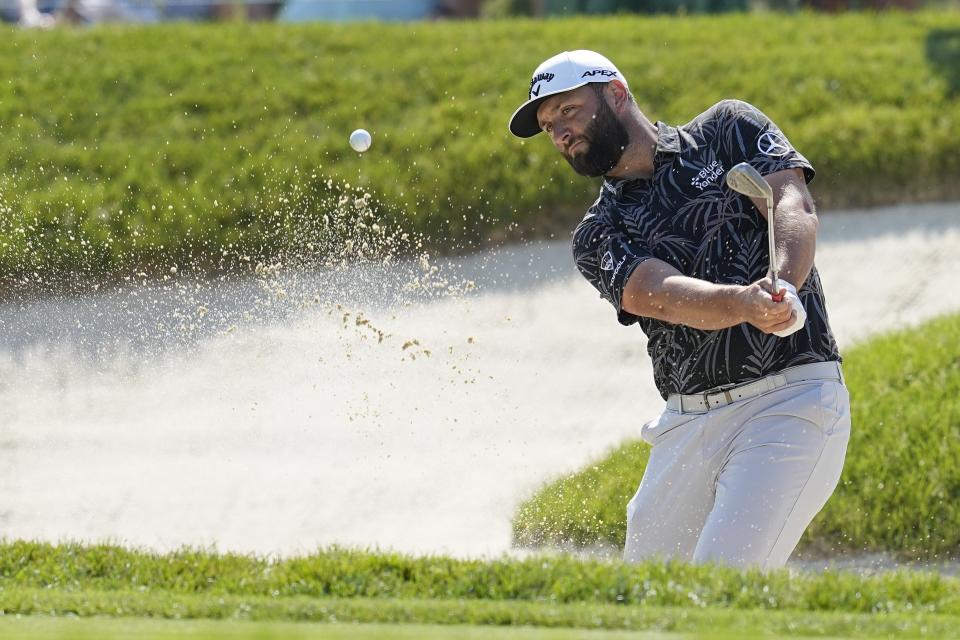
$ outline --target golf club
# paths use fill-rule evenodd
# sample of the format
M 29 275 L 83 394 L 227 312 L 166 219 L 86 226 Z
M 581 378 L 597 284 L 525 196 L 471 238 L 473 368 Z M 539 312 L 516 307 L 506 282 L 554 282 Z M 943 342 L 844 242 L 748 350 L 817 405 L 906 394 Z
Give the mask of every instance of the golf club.
M 769 244 L 770 270 L 771 271 L 774 291 L 773 299 L 778 302 L 782 300 L 783 295 L 778 284 L 778 270 L 776 256 L 774 224 L 773 192 L 771 187 L 756 169 L 747 162 L 741 162 L 727 172 L 726 179 L 728 186 L 732 189 L 749 197 L 764 198 L 766 203 Z

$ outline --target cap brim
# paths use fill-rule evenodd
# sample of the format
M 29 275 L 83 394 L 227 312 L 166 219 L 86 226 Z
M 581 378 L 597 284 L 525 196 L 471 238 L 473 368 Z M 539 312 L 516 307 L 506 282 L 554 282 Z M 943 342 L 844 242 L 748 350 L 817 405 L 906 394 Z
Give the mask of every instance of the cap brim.
M 522 104 L 513 114 L 509 122 L 509 129 L 512 134 L 520 138 L 528 138 L 542 132 L 537 119 L 537 110 L 541 102 L 549 97 L 576 89 L 590 83 L 584 82 L 571 87 L 538 96 Z

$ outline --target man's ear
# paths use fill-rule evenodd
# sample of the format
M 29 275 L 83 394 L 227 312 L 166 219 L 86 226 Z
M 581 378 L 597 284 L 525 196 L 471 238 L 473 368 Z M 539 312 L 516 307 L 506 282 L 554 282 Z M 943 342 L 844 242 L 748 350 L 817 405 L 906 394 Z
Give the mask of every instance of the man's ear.
M 621 109 L 625 104 L 629 102 L 629 93 L 626 87 L 621 81 L 614 79 L 607 83 L 611 96 L 614 101 L 614 107 L 617 109 Z

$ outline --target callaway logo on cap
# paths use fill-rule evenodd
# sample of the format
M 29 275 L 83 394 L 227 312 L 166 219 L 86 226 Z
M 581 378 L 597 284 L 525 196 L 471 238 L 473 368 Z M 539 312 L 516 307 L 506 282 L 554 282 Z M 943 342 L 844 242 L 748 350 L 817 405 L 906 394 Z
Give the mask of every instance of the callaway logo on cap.
M 615 79 L 627 86 L 626 80 L 614 65 L 605 57 L 595 52 L 587 50 L 577 50 L 558 54 L 545 61 L 534 71 L 529 89 L 528 100 L 515 111 L 510 120 L 509 129 L 515 136 L 523 138 L 532 137 L 541 131 L 536 117 L 537 107 L 547 97 L 574 89 L 589 83 L 600 82 L 608 82 Z

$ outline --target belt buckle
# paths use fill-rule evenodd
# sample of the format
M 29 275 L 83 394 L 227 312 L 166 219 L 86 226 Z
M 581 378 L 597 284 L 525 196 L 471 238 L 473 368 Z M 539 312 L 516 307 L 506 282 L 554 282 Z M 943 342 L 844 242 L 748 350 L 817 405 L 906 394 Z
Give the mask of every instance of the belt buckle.
M 711 408 L 710 402 L 709 399 L 709 391 L 704 391 L 706 392 L 702 392 L 703 400 L 704 405 L 706 410 L 710 410 Z
M 704 404 L 707 410 L 718 407 L 726 406 L 733 403 L 734 401 L 730 392 L 730 389 L 722 389 L 720 390 L 715 390 L 712 394 L 709 390 L 702 393 Z M 708 396 L 713 394 L 723 394 L 723 399 L 711 406 Z

